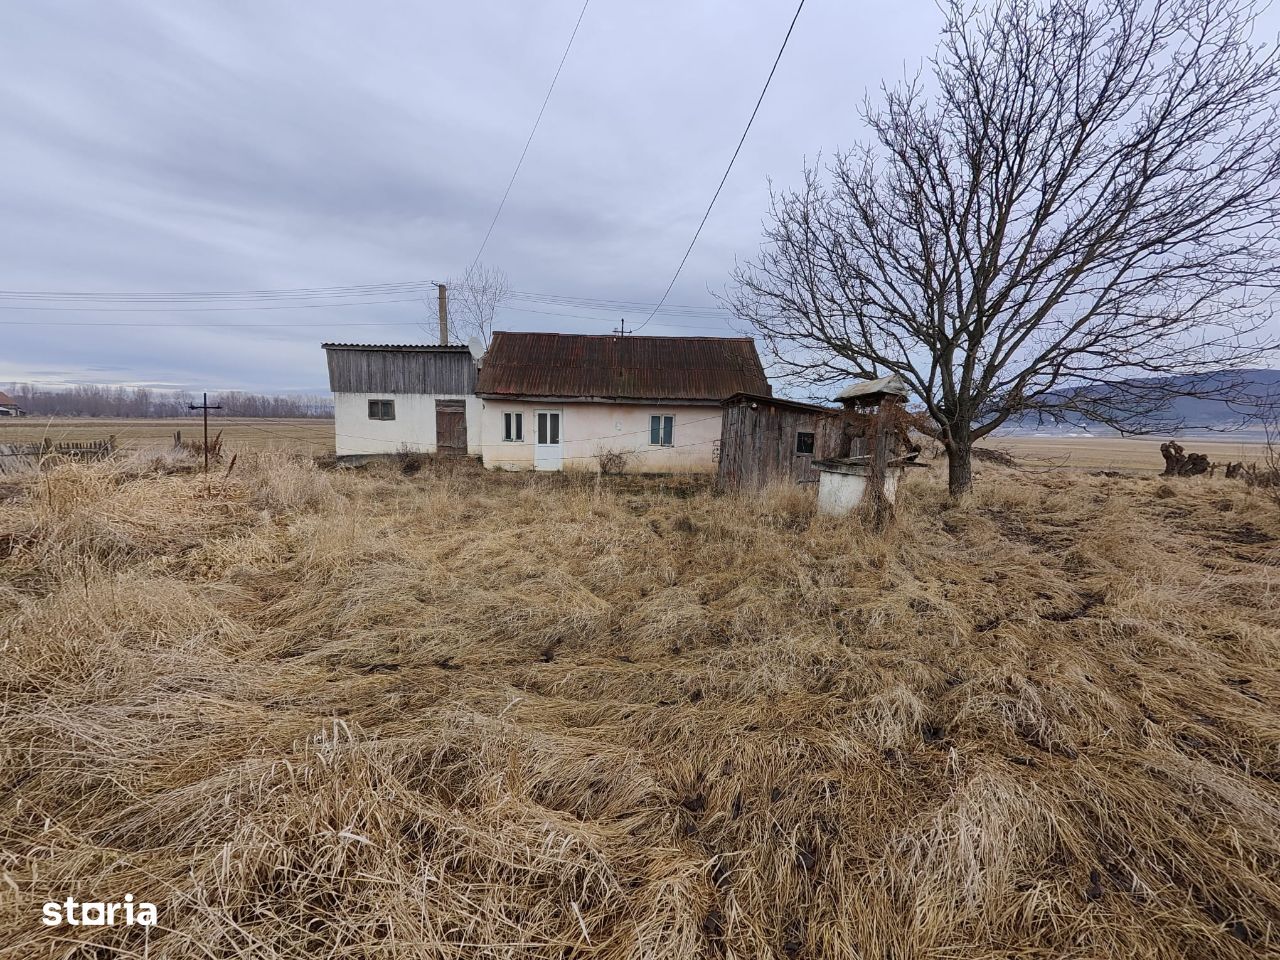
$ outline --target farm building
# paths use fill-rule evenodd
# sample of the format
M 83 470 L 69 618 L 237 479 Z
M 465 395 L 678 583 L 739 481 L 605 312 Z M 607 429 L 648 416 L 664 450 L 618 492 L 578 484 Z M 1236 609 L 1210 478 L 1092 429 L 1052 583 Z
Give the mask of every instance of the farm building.
M 334 395 L 335 442 L 337 456 L 347 458 L 394 453 L 405 449 L 443 455 L 478 455 L 480 451 L 480 402 L 475 395 L 477 360 L 468 346 L 394 345 L 372 345 L 325 343 L 330 385 Z
M 897 376 L 856 382 L 836 396 L 841 407 L 827 407 L 741 392 L 725 399 L 716 483 L 717 490 L 758 490 L 772 483 L 818 483 L 822 463 L 864 459 L 870 454 L 869 434 L 874 413 L 887 397 L 899 401 L 907 396 L 906 384 Z M 892 456 L 907 452 L 912 447 L 904 426 L 892 427 Z
M 501 469 L 597 470 L 601 455 L 620 454 L 621 468 L 631 472 L 711 472 L 715 470 L 715 447 L 721 436 L 722 400 L 741 391 L 766 396 L 772 391 L 751 338 L 659 337 L 496 332 L 479 372 L 476 391 L 482 402 L 481 421 L 484 465 Z
M 817 482 L 819 476 L 812 466 L 813 460 L 840 456 L 846 448 L 844 410 L 748 393 L 737 393 L 723 401 L 723 414 L 716 485 L 719 490 L 758 490 L 772 483 L 800 483 Z
M 6 393 L 0 391 L 0 417 L 19 417 L 26 416 L 26 412 Z

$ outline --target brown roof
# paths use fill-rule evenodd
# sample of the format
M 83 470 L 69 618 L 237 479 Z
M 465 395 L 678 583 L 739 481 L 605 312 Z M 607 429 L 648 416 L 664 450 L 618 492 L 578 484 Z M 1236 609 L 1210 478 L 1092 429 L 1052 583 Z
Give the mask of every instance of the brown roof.
M 566 334 L 495 332 L 479 372 L 476 393 L 482 396 L 581 398 L 620 400 L 720 401 L 738 391 L 769 395 L 772 391 L 751 338 L 604 336 Z
M 16 402 L 5 393 L 0 390 L 0 406 L 11 406 L 16 405 Z

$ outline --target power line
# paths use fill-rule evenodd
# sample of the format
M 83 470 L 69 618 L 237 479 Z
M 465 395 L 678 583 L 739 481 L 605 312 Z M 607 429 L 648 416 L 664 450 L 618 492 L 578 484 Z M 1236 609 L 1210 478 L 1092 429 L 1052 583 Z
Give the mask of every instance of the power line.
M 0 290 L 0 300 L 162 304 L 207 303 L 246 301 L 252 304 L 246 309 L 254 309 L 253 302 L 328 299 L 347 297 L 389 296 L 401 294 L 434 293 L 435 282 L 422 280 L 323 287 L 225 291 L 169 291 L 165 292 L 83 291 L 36 291 Z M 508 294 L 511 299 L 596 307 L 602 309 L 647 309 L 653 305 L 651 301 L 642 301 L 513 290 Z M 680 304 L 668 304 L 665 309 L 707 314 L 727 312 L 721 307 Z
M 468 272 L 474 269 L 487 244 L 500 216 L 532 142 L 575 38 L 590 1 L 584 0 L 584 2 L 535 120 L 497 209 Z
M 323 309 L 421 302 L 421 295 L 369 300 L 343 300 L 336 302 L 293 302 L 300 299 L 318 299 L 319 295 L 296 296 L 292 291 L 279 291 L 263 294 L 261 302 L 249 302 L 255 294 L 188 295 L 180 294 L 148 295 L 23 293 L 0 291 L 0 310 L 13 311 L 101 313 L 151 313 L 241 312 L 262 310 Z M 532 303 L 593 310 L 634 312 L 648 310 L 656 306 L 652 303 L 516 291 L 508 298 L 517 303 Z M 692 319 L 727 319 L 729 313 L 722 308 L 672 304 L 659 306 L 657 312 L 663 315 Z M 526 312 L 548 312 L 534 311 L 507 303 L 502 308 Z
M 70 320 L 53 323 L 41 320 L 0 320 L 0 327 L 21 326 L 32 326 L 50 329 L 66 327 L 95 327 L 114 328 L 214 330 L 225 329 L 306 329 L 372 327 L 423 327 L 423 321 L 329 321 L 307 322 L 205 323 L 176 321 Z M 543 316 L 561 317 L 591 323 L 614 323 L 613 318 L 506 306 L 504 309 Z M 668 328 L 725 331 L 725 325 L 672 323 L 659 321 L 654 326 Z M 138 311 L 143 312 L 165 312 L 161 311 Z
M 323 309 L 353 306 L 363 306 L 415 302 L 421 302 L 420 296 L 400 299 L 361 301 L 350 301 L 339 303 L 324 303 L 269 305 L 258 304 L 241 306 L 217 307 L 202 306 L 198 307 L 124 307 L 87 305 L 53 306 L 0 303 L 0 310 L 107 313 L 144 313 L 237 312 L 267 310 L 312 309 Z
M 692 251 L 741 150 L 767 92 L 805 2 L 800 0 L 756 103 L 722 177 L 682 258 L 669 284 L 657 305 L 646 320 L 639 325 L 634 332 L 643 329 L 665 302 L 684 267 Z

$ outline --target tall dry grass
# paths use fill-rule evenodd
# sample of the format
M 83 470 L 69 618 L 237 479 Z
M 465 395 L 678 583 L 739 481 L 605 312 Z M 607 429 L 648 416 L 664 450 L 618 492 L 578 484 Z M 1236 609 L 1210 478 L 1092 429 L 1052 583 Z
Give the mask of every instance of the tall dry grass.
M 1280 511 L 1238 484 L 1016 475 L 989 467 L 972 499 L 955 506 L 936 479 L 914 479 L 886 536 L 816 517 L 806 495 L 719 499 L 691 487 L 455 471 L 327 473 L 294 459 L 258 457 L 211 481 L 146 465 L 59 468 L 0 507 L 0 956 L 241 957 L 1171 957 L 1245 958 L 1280 949 Z M 158 927 L 44 927 L 38 920 L 45 900 L 120 900 L 126 892 L 160 906 Z

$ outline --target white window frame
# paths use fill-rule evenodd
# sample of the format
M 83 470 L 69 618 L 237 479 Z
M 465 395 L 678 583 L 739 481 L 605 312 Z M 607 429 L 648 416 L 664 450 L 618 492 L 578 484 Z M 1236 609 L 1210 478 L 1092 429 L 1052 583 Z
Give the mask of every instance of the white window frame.
M 503 413 L 504 431 L 503 442 L 524 443 L 523 426 L 523 412 L 508 411 Z
M 674 438 L 675 416 L 671 414 L 650 414 L 649 445 L 669 448 L 674 446 Z M 654 443 L 655 425 L 657 430 L 658 442 Z

